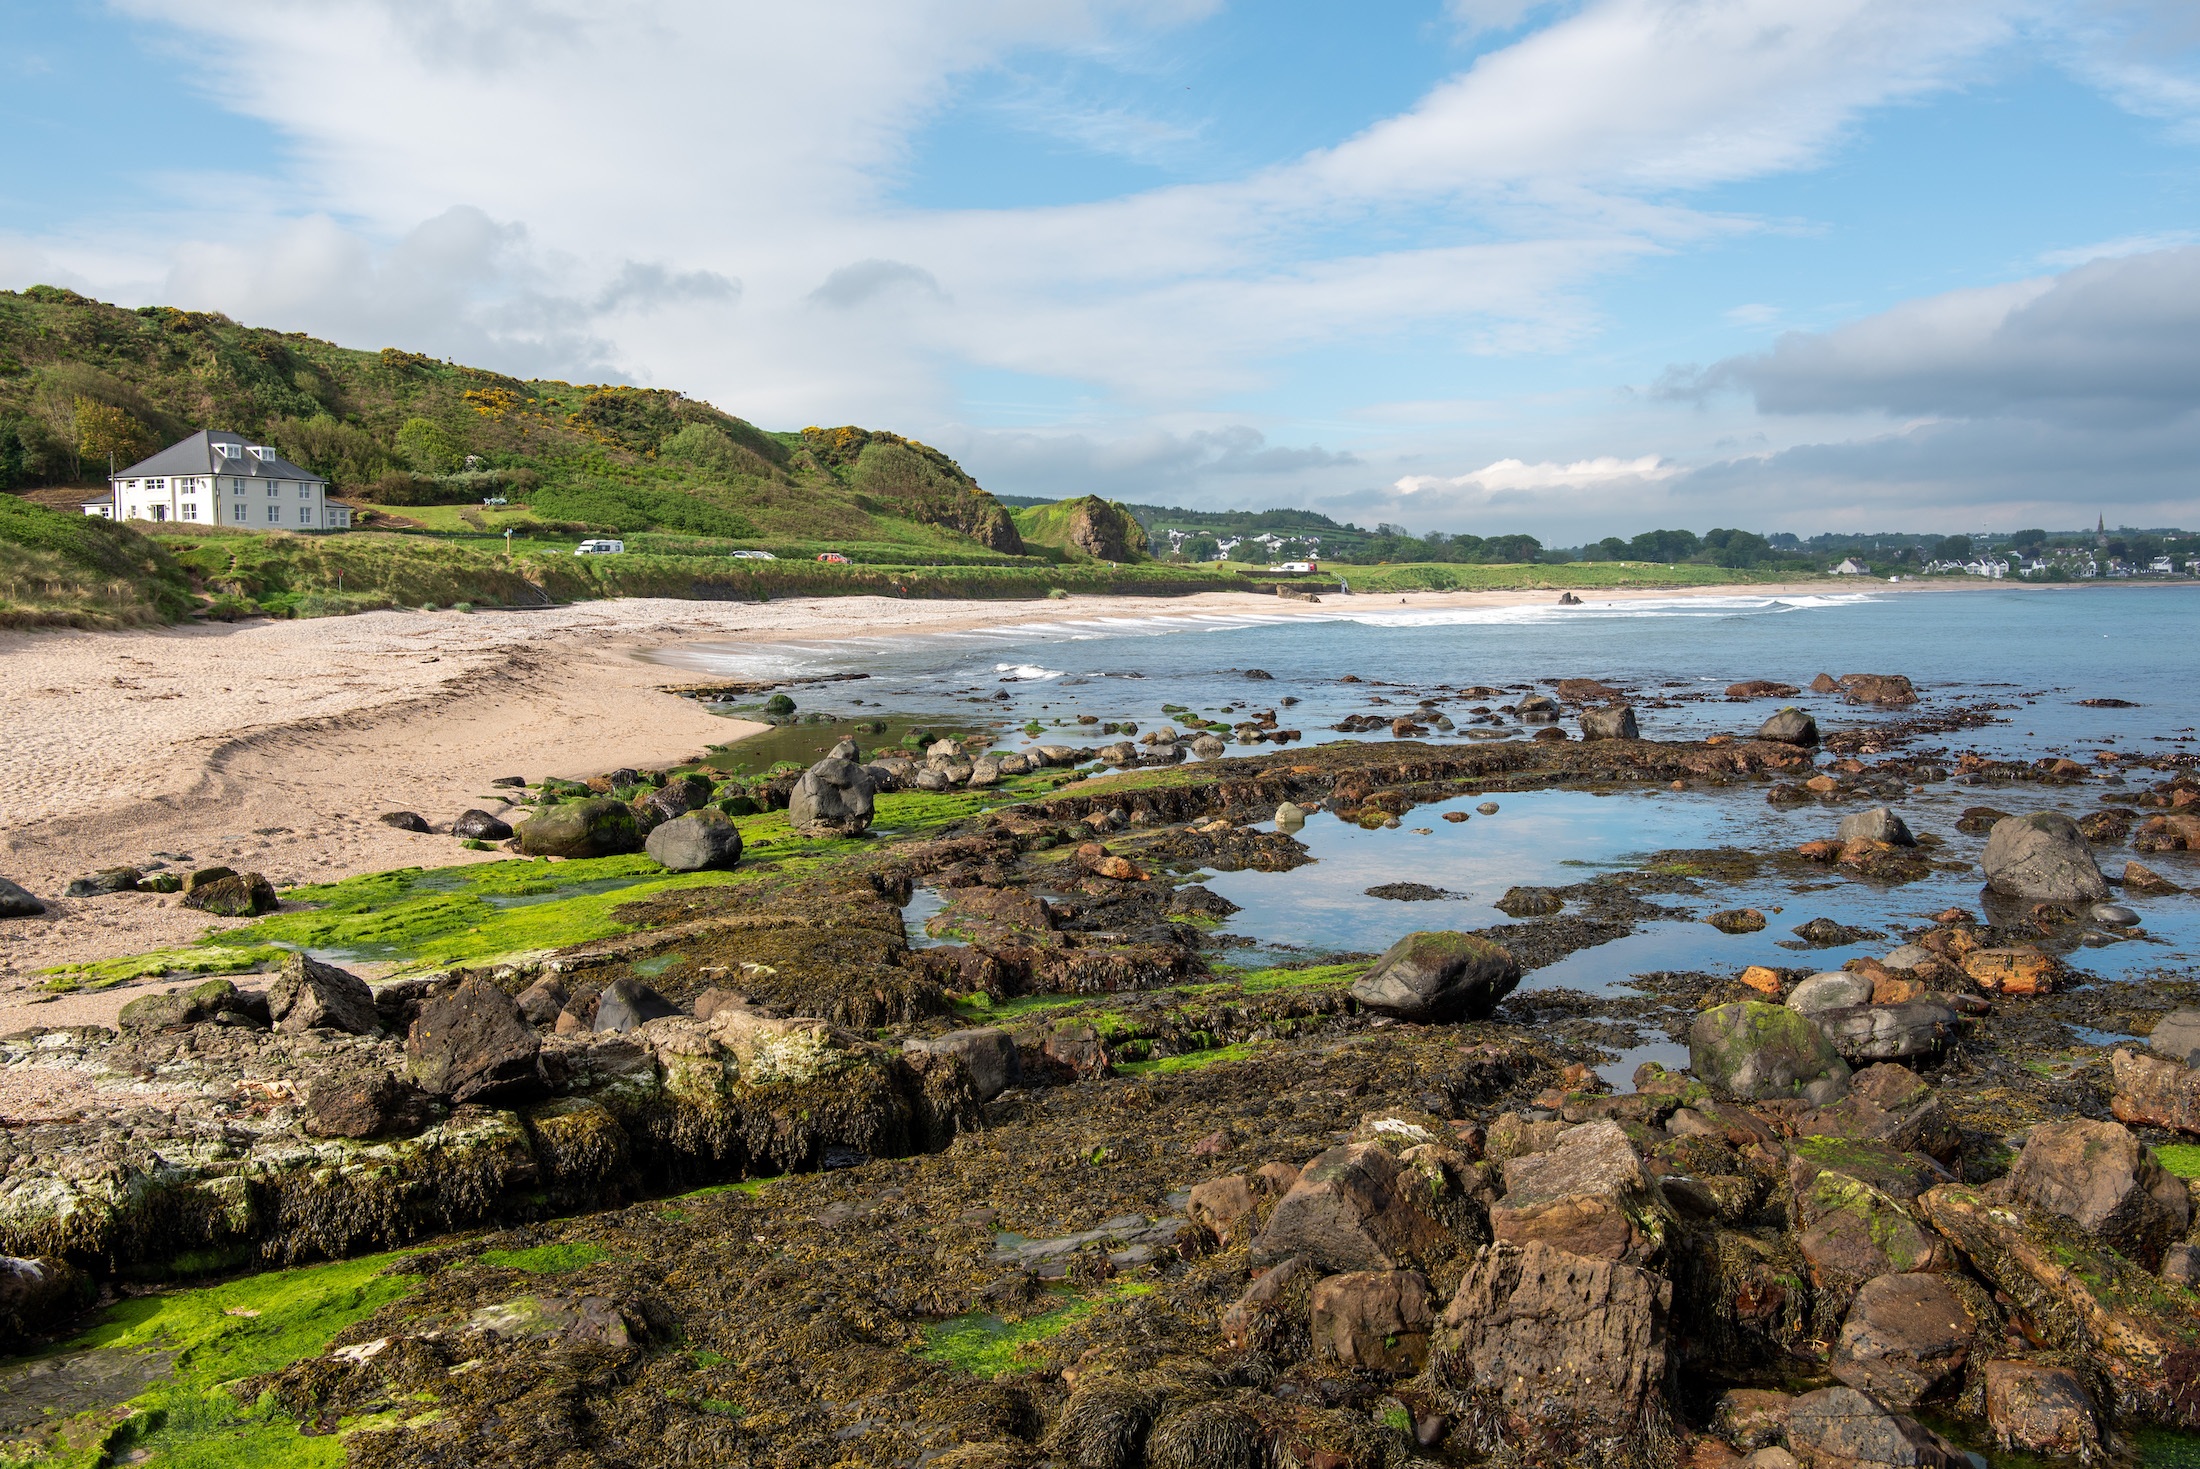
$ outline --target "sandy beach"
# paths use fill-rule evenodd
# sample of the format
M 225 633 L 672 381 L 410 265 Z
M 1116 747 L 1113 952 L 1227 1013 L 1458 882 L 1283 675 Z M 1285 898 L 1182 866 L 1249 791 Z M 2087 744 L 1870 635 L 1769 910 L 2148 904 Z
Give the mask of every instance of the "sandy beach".
M 263 872 L 280 887 L 399 867 L 489 860 L 446 836 L 404 833 L 376 819 L 406 809 L 442 825 L 469 807 L 502 810 L 493 777 L 587 776 L 613 767 L 673 764 L 761 727 L 726 719 L 664 689 L 696 677 L 645 655 L 693 640 L 815 641 L 1107 617 L 1324 616 L 1335 610 L 1243 593 L 1169 599 L 1075 598 L 1068 602 L 909 601 L 864 597 L 788 600 L 764 604 L 633 600 L 580 604 L 535 612 L 390 612 L 308 621 L 256 621 L 131 632 L 25 632 L 0 635 L 0 677 L 11 692 L 0 731 L 0 871 L 50 904 L 48 916 L 0 923 L 0 996 L 25 992 L 36 969 L 185 943 L 222 922 L 150 893 L 72 900 L 58 896 L 70 879 L 105 867 L 160 859 L 177 868 L 222 864 Z M 1364 606 L 1407 601 L 1416 609 L 1549 603 L 1555 593 L 1528 591 L 1366 597 Z M 1834 590 L 1818 583 L 1594 593 L 1592 601 Z M 37 1024 L 94 1020 L 89 998 L 39 1007 Z M 0 1002 L 0 1031 L 29 1020 Z

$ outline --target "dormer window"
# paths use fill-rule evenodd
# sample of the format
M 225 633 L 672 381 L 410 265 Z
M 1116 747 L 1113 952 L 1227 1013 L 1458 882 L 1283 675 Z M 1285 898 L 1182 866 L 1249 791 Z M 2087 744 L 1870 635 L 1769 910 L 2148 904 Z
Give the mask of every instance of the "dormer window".
M 247 451 L 253 456 L 263 461 L 269 460 L 275 457 L 275 451 L 270 447 L 253 445 L 255 446 L 247 446 Z

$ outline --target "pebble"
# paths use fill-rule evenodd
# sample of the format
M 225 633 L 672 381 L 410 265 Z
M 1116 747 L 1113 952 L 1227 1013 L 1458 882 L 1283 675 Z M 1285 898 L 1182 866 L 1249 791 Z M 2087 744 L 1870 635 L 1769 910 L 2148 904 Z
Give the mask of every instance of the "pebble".
M 2141 921 L 2140 915 L 2130 908 L 2116 904 L 2100 904 L 2092 907 L 2090 915 L 2095 922 L 2112 927 L 2130 927 L 2138 925 Z

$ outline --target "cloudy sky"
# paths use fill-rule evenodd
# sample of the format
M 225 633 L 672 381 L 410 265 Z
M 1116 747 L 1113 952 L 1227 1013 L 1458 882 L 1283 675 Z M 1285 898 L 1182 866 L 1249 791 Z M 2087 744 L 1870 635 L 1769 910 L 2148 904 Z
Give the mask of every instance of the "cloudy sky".
M 2200 6 L 2189 0 L 1127 0 L 81 0 L 0 0 L 0 287 L 48 281 L 128 304 L 175 303 L 372 349 L 393 344 L 521 374 L 675 387 L 775 429 L 856 421 L 936 442 L 996 491 L 1224 506 L 1305 505 L 1362 521 L 1570 540 L 1670 525 L 1792 531 L 2200 523 Z

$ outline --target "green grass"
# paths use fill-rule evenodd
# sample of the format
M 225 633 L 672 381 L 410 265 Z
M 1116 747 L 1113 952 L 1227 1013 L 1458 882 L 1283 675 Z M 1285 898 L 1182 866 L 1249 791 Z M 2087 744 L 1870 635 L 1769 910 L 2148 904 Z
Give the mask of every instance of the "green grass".
M 2165 1171 L 2180 1178 L 2200 1178 L 2200 1145 L 2190 1144 L 2170 1144 L 2157 1146 L 2154 1150 L 2156 1157 Z
M 48 627 L 111 628 L 172 622 L 184 616 L 192 602 L 186 575 L 160 545 L 126 526 L 71 510 L 52 509 L 11 495 L 0 495 L 0 627 Z
M 138 979 L 182 975 L 224 975 L 253 971 L 280 963 L 289 951 L 274 946 L 251 946 L 240 948 L 200 948 L 159 950 L 121 958 L 55 966 L 44 971 L 47 989 L 62 992 L 103 989 Z
M 1245 1042 L 1148 1060 L 1118 1063 L 1115 1069 L 1122 1074 L 1132 1076 L 1177 1074 L 1202 1069 L 1212 1065 L 1241 1061 L 1251 1057 L 1258 1043 Z
M 174 1352 L 171 1374 L 127 1402 L 127 1417 L 108 1432 L 78 1433 L 73 1450 L 58 1439 L 53 1449 L 26 1462 L 79 1469 L 110 1463 L 143 1463 L 159 1469 L 256 1469 L 262 1466 L 339 1466 L 346 1460 L 342 1435 L 307 1437 L 267 1399 L 243 1403 L 227 1385 L 317 1354 L 343 1329 L 408 1293 L 420 1277 L 386 1271 L 406 1255 L 397 1253 L 258 1275 L 209 1287 L 138 1297 L 111 1308 L 84 1334 L 56 1350 L 55 1355 L 93 1350 Z
M 610 1252 L 587 1241 L 548 1244 L 520 1250 L 486 1250 L 476 1257 L 481 1264 L 515 1269 L 532 1274 L 564 1274 L 610 1257 Z
M 973 1376 L 992 1379 L 1019 1368 L 1034 1366 L 1043 1358 L 1043 1344 L 1104 1305 L 1152 1292 L 1148 1284 L 1120 1281 L 1093 1295 L 1069 1297 L 1047 1311 L 1014 1322 L 986 1313 L 970 1313 L 928 1327 L 917 1355 Z

